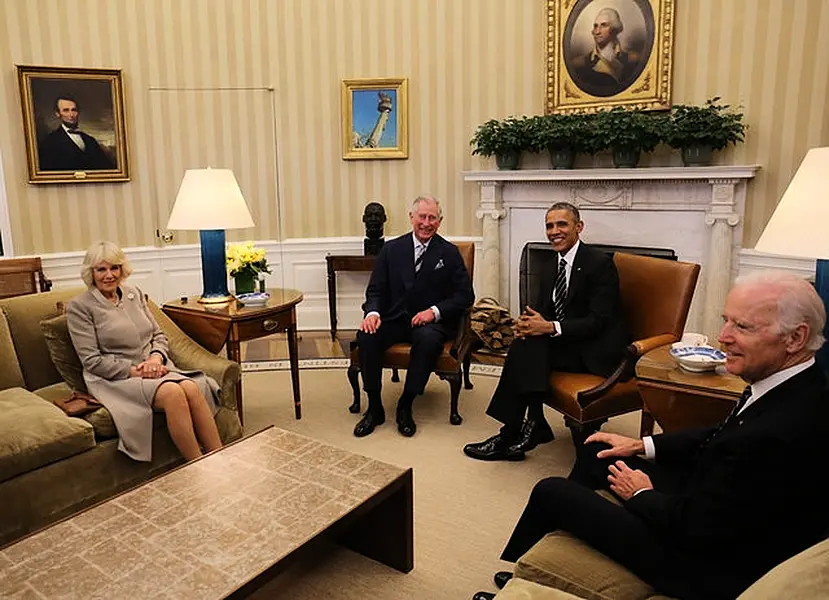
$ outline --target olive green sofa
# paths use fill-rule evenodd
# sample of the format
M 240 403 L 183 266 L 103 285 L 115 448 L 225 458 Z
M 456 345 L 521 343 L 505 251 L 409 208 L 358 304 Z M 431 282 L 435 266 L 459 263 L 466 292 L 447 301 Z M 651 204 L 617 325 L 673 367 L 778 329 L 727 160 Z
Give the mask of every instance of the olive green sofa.
M 672 600 L 666 596 L 658 594 L 653 588 L 624 568 L 578 539 L 564 532 L 558 531 L 547 535 L 517 561 L 515 568 L 515 577 L 496 596 L 496 600 L 572 600 L 578 598 L 593 600 Z M 775 567 L 740 595 L 737 600 L 763 600 L 783 598 L 787 600 L 810 600 L 829 597 L 829 540 L 824 540 Z
M 53 401 L 66 398 L 72 393 L 53 363 L 40 322 L 60 315 L 59 307 L 84 290 L 75 288 L 0 300 L 0 547 L 42 527 L 170 469 L 184 461 L 168 435 L 163 414 L 154 415 L 153 460 L 149 463 L 134 461 L 117 450 L 118 438 L 109 413 L 103 407 L 81 418 L 68 417 Z M 171 358 L 179 367 L 200 370 L 215 378 L 222 388 L 222 404 L 215 417 L 221 438 L 226 443 L 242 436 L 242 429 L 236 410 L 235 386 L 240 377 L 240 366 L 207 351 L 190 339 L 151 302 L 154 315 L 169 339 Z

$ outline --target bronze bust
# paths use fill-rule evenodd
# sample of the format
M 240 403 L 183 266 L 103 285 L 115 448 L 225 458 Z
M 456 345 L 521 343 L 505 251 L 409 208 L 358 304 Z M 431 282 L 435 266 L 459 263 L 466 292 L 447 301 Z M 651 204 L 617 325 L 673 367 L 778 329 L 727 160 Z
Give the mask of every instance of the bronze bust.
M 362 219 L 365 225 L 366 238 L 364 240 L 364 255 L 378 255 L 384 243 L 383 235 L 384 224 L 387 219 L 383 205 L 377 202 L 371 202 L 366 205 Z

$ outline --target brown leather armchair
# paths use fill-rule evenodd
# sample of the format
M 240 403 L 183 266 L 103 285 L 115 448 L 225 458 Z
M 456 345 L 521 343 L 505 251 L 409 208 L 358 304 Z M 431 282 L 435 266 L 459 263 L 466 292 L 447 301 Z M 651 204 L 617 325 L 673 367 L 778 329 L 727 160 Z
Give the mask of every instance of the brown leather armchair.
M 681 338 L 700 270 L 700 265 L 618 252 L 613 257 L 619 274 L 621 298 L 627 326 L 634 341 L 626 348 L 624 358 L 612 375 L 606 378 L 594 374 L 554 372 L 550 375 L 551 394 L 545 403 L 565 415 L 565 423 L 571 430 L 574 443 L 578 446 L 589 435 L 600 428 L 608 418 L 641 409 L 643 405 L 634 376 L 634 367 L 640 356 L 655 348 L 677 341 Z M 653 421 L 643 412 L 642 429 L 644 435 L 652 431 Z
M 458 411 L 458 405 L 462 375 L 465 389 L 473 389 L 469 374 L 470 369 L 472 336 L 468 312 L 462 317 L 455 340 L 445 342 L 443 351 L 438 359 L 434 373 L 450 384 L 450 424 L 461 425 L 462 418 Z M 359 382 L 360 363 L 359 348 L 355 341 L 351 341 L 350 364 L 348 371 L 348 378 L 353 390 L 353 401 L 349 408 L 351 413 L 359 413 L 361 409 L 361 392 Z M 409 361 L 410 343 L 397 343 L 388 348 L 383 356 L 383 367 L 394 369 L 392 380 L 398 382 L 397 369 L 406 369 Z M 458 243 L 457 247 L 472 280 L 474 273 L 474 261 L 475 249 L 473 243 Z
M 0 259 L 0 298 L 5 298 L 41 292 L 51 291 L 51 281 L 43 274 L 41 257 L 29 257 L 27 258 Z

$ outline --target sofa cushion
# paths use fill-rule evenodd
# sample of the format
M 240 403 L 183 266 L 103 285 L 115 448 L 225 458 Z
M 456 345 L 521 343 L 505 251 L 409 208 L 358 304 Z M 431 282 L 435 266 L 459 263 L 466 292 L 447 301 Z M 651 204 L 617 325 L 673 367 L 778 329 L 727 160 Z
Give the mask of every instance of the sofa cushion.
M 620 565 L 592 548 L 581 540 L 562 531 L 556 531 L 545 536 L 517 561 L 514 576 L 559 589 L 589 600 L 643 600 L 659 597 L 653 588 Z
M 8 323 L 3 312 L 0 310 L 0 364 L 4 365 L 0 371 L 0 389 L 6 389 L 16 387 L 25 387 L 25 383 L 16 352 Z
M 526 580 L 514 577 L 507 584 L 496 596 L 496 600 L 578 600 L 578 597 L 566 592 L 550 587 Z
M 61 315 L 40 321 L 40 327 L 45 339 L 49 354 L 56 369 L 72 390 L 88 393 L 83 376 L 83 369 L 81 361 L 73 344 L 69 332 L 66 314 Z
M 93 427 L 83 420 L 67 417 L 60 409 L 36 395 L 21 388 L 11 388 L 0 392 L 0 481 L 5 481 L 15 476 L 88 450 L 95 446 Z
M 58 302 L 67 302 L 84 291 L 83 288 L 70 288 L 50 292 L 26 295 L 0 300 L 0 307 L 7 319 L 19 365 L 23 375 L 26 389 L 33 390 L 60 382 L 62 378 L 52 363 L 40 326 L 40 321 L 56 316 L 59 312 L 56 307 Z
M 92 425 L 94 429 L 95 439 L 98 441 L 119 437 L 110 413 L 104 406 L 94 411 L 79 417 Z M 38 389 L 34 393 L 53 404 L 58 405 L 58 401 L 68 398 L 72 391 L 64 381 L 53 385 Z
M 737 600 L 765 600 L 771 598 L 786 598 L 786 600 L 810 600 L 825 596 L 829 587 L 829 538 L 802 552 L 782 563 L 770 571 L 740 595 Z

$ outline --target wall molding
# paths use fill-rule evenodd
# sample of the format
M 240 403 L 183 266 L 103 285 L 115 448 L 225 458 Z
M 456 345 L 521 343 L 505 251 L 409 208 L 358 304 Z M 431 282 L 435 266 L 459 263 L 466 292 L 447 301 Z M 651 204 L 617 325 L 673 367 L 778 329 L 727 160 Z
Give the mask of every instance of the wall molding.
M 272 272 L 267 279 L 267 286 L 298 289 L 304 294 L 304 300 L 296 307 L 299 330 L 329 330 L 326 254 L 363 254 L 363 237 L 339 237 L 334 238 L 300 238 L 283 241 L 255 241 L 256 245 L 265 249 Z M 128 282 L 139 287 L 155 301 L 160 304 L 171 299 L 200 294 L 202 290 L 200 252 L 199 244 L 159 247 L 136 247 L 124 249 L 134 270 Z M 337 312 L 338 328 L 355 330 L 362 318 L 361 306 L 370 273 L 345 272 L 337 274 Z M 68 252 L 42 255 L 44 271 L 53 283 L 53 289 L 84 286 L 79 274 L 84 252 Z M 480 264 L 479 258 L 481 237 L 451 237 L 453 242 L 473 242 L 476 246 L 476 263 Z M 228 287 L 232 292 L 232 281 Z

